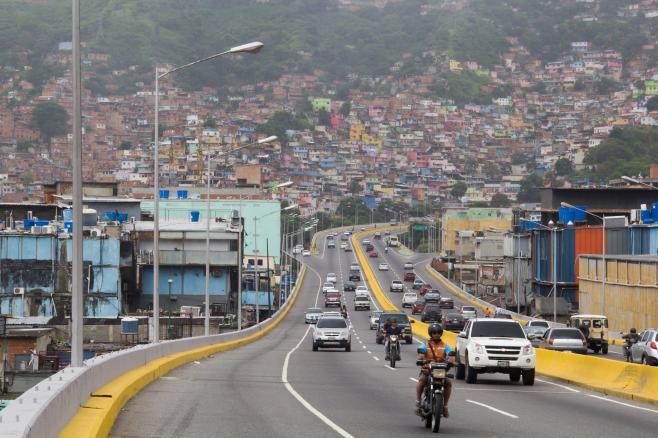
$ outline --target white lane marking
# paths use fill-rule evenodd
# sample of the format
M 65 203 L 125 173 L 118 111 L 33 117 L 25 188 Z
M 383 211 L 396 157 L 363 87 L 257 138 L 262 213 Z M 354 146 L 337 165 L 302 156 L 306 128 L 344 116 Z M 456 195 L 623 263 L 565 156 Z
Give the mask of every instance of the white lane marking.
M 372 356 L 373 359 L 377 361 L 381 360 L 376 356 Z
M 368 354 L 372 354 L 372 352 L 368 350 L 367 351 Z
M 501 410 L 489 405 L 475 401 L 468 399 L 466 401 L 473 404 L 483 407 L 484 407 L 492 411 L 511 418 L 518 419 L 519 417 L 513 414 Z
M 419 380 L 417 378 L 409 377 L 409 379 L 417 383 Z
M 510 389 L 488 388 L 484 388 L 460 387 L 460 391 L 488 392 L 499 392 L 522 393 L 530 393 L 553 394 L 570 394 L 570 392 L 557 390 L 553 391 L 543 390 L 537 390 L 515 389 Z
M 357 341 L 361 344 L 362 344 L 364 343 L 360 340 Z M 365 348 L 365 347 L 364 346 L 364 348 Z
M 281 378 L 287 391 L 308 410 L 341 436 L 347 438 L 353 438 L 353 436 L 347 432 L 315 408 L 309 403 L 298 393 L 295 390 L 290 384 L 287 379 L 288 373 L 288 365 L 291 354 L 299 348 L 310 330 L 310 326 L 306 331 L 304 335 L 293 349 L 288 352 L 285 358 Z
M 368 348 L 364 345 L 361 347 L 364 349 Z
M 386 365 L 384 366 L 390 370 L 395 371 L 396 371 L 396 369 L 389 366 L 390 365 Z
M 560 384 L 545 380 L 541 379 L 535 378 L 535 380 L 540 382 L 553 385 L 564 389 L 575 393 L 580 393 L 580 391 L 576 389 L 569 387 L 565 385 Z
M 286 354 L 282 369 L 281 380 L 288 392 L 308 410 L 331 428 L 341 436 L 347 438 L 352 438 L 354 437 L 336 424 L 306 401 L 291 385 L 288 380 L 288 367 L 291 355 L 299 348 L 308 334 L 312 326 L 309 326 L 304 334 L 297 344 Z M 322 278 L 317 271 L 307 265 L 307 266 L 318 278 L 320 285 L 316 294 L 316 308 L 320 292 L 321 292 Z
M 631 408 L 653 413 L 658 413 L 658 410 L 655 410 L 626 403 L 600 396 L 593 395 L 591 394 L 586 394 L 590 397 L 605 401 L 606 401 Z

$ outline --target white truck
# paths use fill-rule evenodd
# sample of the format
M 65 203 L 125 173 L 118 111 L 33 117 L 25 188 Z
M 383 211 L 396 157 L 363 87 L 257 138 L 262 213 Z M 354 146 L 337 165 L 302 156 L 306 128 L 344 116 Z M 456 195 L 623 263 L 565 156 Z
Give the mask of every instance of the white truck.
M 456 374 L 456 379 L 466 379 L 467 383 L 472 384 L 477 382 L 477 375 L 481 373 L 504 373 L 509 375 L 510 381 L 517 382 L 522 378 L 524 385 L 533 385 L 535 378 L 535 369 L 536 355 L 531 343 L 527 338 L 521 326 L 517 321 L 509 319 L 485 318 L 469 319 L 463 331 L 459 333 L 456 346 L 457 369 Z

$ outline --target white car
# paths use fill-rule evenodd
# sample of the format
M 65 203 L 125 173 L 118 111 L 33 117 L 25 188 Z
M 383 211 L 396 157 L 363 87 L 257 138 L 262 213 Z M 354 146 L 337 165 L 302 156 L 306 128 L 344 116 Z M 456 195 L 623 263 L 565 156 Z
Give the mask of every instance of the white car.
M 456 358 L 457 364 L 456 379 L 465 379 L 468 384 L 475 384 L 479 373 L 503 373 L 508 374 L 511 381 L 518 382 L 521 378 L 524 385 L 533 385 L 535 380 L 535 367 L 536 357 L 535 350 L 518 322 L 511 319 L 489 318 L 476 318 L 468 320 L 463 330 L 456 339 Z
M 418 297 L 416 293 L 414 292 L 406 292 L 408 293 L 404 293 L 402 300 L 402 307 L 412 307 L 415 302 L 417 301 Z
M 405 270 L 412 270 L 414 269 L 414 265 L 410 262 L 405 262 L 403 268 Z
M 330 290 L 335 288 L 335 284 L 332 282 L 325 282 L 322 287 L 322 292 L 323 294 Z
M 335 284 L 337 281 L 337 275 L 334 273 L 328 273 L 326 277 L 326 282 L 330 282 Z
M 360 265 L 357 263 L 354 263 L 350 264 L 350 270 L 357 271 L 361 270 L 360 269 Z
M 364 239 L 362 242 L 363 245 L 366 245 L 371 244 L 371 241 L 368 239 Z
M 303 246 L 301 245 L 296 245 L 293 249 L 293 254 L 301 254 L 303 250 Z
M 389 265 L 386 263 L 380 263 L 378 267 L 378 270 L 381 271 L 389 271 Z
M 312 334 L 312 350 L 317 352 L 320 347 L 340 348 L 344 348 L 347 352 L 351 351 L 351 336 L 348 323 L 345 319 L 339 316 L 332 316 L 322 315 L 318 320 L 314 327 Z
M 340 249 L 344 249 L 343 250 L 347 248 L 347 243 L 345 242 L 341 242 L 340 245 Z
M 306 257 L 311 255 L 311 254 L 310 250 L 303 250 L 302 252 L 302 256 Z
M 357 295 L 364 294 L 368 294 L 369 296 L 369 291 L 367 287 L 363 285 L 359 285 L 358 287 L 357 285 L 355 292 L 355 296 Z

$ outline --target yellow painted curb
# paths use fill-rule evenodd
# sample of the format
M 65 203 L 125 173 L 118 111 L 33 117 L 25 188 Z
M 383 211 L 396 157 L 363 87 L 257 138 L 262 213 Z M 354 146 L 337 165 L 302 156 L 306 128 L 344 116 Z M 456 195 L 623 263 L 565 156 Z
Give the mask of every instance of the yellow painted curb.
M 243 338 L 211 345 L 162 357 L 124 374 L 99 389 L 82 405 L 76 414 L 59 434 L 59 438 L 107 437 L 110 433 L 114 423 L 122 407 L 141 390 L 150 383 L 180 366 L 216 353 L 233 349 L 260 339 L 276 327 L 286 316 L 297 300 L 306 272 L 305 264 L 301 270 L 297 286 L 290 299 L 290 304 L 276 318 L 269 326 L 257 332 Z
M 352 244 L 365 276 L 366 280 L 370 287 L 374 297 L 379 304 L 382 310 L 394 312 L 401 312 L 390 300 L 384 293 L 365 256 L 362 249 L 358 243 L 358 238 L 374 231 L 368 230 L 354 234 L 352 237 Z M 424 341 L 428 338 L 427 332 L 428 328 L 428 324 L 424 323 L 413 317 L 408 317 L 413 322 L 411 325 L 413 335 Z M 454 347 L 456 343 L 456 334 L 445 330 L 444 334 L 445 342 Z M 401 229 L 398 227 L 388 227 L 383 229 L 384 231 L 388 229 L 393 230 Z

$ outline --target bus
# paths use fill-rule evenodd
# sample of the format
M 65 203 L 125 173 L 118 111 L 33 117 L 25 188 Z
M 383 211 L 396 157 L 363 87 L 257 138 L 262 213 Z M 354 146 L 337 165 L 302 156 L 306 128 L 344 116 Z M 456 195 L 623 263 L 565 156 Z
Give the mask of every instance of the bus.
M 391 247 L 398 247 L 400 243 L 398 237 L 399 236 L 392 235 L 388 237 L 388 245 Z

